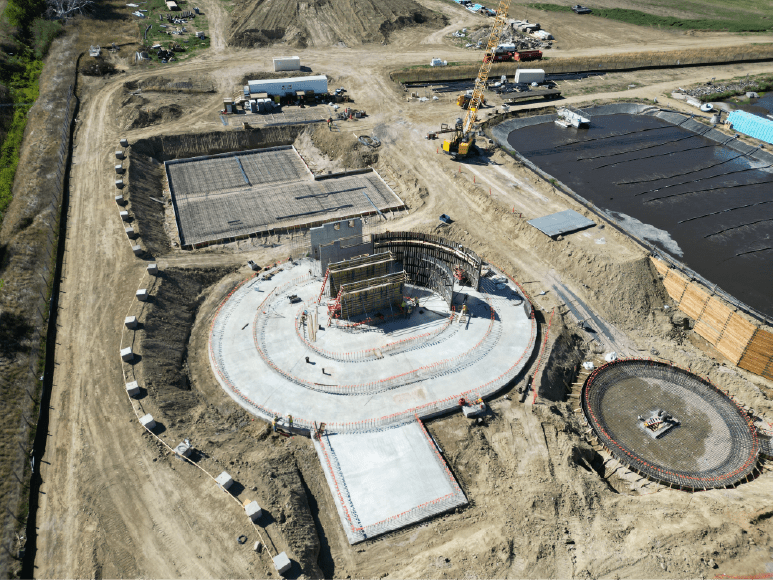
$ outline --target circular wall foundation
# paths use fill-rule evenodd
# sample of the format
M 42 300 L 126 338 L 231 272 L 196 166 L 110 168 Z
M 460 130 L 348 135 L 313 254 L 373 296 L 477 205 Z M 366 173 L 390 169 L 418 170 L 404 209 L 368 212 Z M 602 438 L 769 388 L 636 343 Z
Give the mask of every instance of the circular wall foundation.
M 747 478 L 757 466 L 760 444 L 750 419 L 730 398 L 708 381 L 680 368 L 656 361 L 627 359 L 614 361 L 595 370 L 585 382 L 582 393 L 582 409 L 597 438 L 617 459 L 641 475 L 666 485 L 690 489 L 704 489 L 731 486 Z

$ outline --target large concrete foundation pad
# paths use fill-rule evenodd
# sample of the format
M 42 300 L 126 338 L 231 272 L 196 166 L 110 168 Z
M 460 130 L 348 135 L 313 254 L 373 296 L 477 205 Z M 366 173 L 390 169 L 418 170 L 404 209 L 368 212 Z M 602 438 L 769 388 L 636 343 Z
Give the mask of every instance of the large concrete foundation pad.
M 375 536 L 418 522 L 467 503 L 465 496 L 421 422 L 416 421 L 399 426 L 354 434 L 329 433 L 313 440 L 349 542 L 354 544 Z

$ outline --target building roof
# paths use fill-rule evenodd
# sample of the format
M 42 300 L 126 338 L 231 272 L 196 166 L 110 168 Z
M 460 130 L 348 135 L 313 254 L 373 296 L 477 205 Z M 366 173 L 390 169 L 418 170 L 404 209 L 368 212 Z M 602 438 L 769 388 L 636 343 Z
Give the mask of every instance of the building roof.
M 294 77 L 274 79 L 254 80 L 248 81 L 248 85 L 258 85 L 266 83 L 274 83 L 278 82 L 290 84 L 295 82 L 314 81 L 326 81 L 327 77 L 324 75 L 312 75 L 310 76 L 298 77 Z

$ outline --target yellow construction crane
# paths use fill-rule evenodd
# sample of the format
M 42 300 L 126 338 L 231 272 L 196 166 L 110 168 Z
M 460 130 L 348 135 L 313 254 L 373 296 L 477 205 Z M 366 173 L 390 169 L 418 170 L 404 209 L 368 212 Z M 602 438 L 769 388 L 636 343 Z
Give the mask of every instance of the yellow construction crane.
M 494 59 L 494 52 L 499 43 L 502 33 L 506 27 L 507 13 L 511 0 L 500 0 L 496 15 L 482 63 L 477 76 L 467 112 L 463 120 L 458 119 L 453 129 L 443 125 L 440 132 L 454 132 L 454 137 L 443 141 L 443 151 L 455 158 L 464 157 L 471 153 L 474 148 L 474 136 L 471 131 L 476 119 L 478 109 L 483 101 L 483 94 Z

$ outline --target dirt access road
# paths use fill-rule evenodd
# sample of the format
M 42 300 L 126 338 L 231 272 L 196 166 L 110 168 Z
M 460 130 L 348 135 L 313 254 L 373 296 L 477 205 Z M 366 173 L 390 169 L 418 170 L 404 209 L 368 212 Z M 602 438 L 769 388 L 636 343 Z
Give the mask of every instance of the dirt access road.
M 123 319 L 147 263 L 132 256 L 112 196 L 113 151 L 122 133 L 111 114 L 128 80 L 160 73 L 158 66 L 109 79 L 84 82 L 74 157 L 49 438 L 42 474 L 35 575 L 42 577 L 259 577 L 271 575 L 270 561 L 235 542 L 238 534 L 250 532 L 243 514 L 208 481 L 180 463 L 164 456 L 141 430 L 124 393 L 118 350 Z M 770 475 L 734 490 L 720 490 L 692 496 L 670 491 L 643 497 L 615 490 L 615 476 L 578 467 L 570 458 L 589 452 L 572 425 L 571 406 L 522 408 L 515 400 L 500 399 L 494 403 L 496 415 L 488 427 L 474 427 L 456 415 L 430 425 L 472 503 L 468 509 L 354 548 L 347 545 L 329 497 L 320 499 L 319 532 L 336 576 L 437 576 L 702 575 L 716 572 L 707 565 L 711 558 L 723 562 L 718 572 L 758 571 L 765 561 L 771 521 L 760 511 L 773 488 Z M 632 310 L 631 303 L 655 310 L 658 298 L 643 253 L 610 229 L 572 237 L 560 243 L 548 243 L 513 216 L 511 206 L 528 217 L 574 206 L 498 152 L 487 162 L 461 170 L 422 136 L 459 114 L 449 103 L 408 103 L 388 79 L 388 70 L 442 56 L 451 60 L 470 53 L 438 44 L 424 44 L 427 35 L 407 30 L 394 35 L 391 47 L 368 46 L 297 51 L 304 65 L 334 78 L 334 86 L 345 86 L 370 117 L 341 131 L 377 134 L 383 141 L 378 169 L 395 178 L 413 211 L 389 226 L 437 231 L 437 215 L 448 212 L 457 222 L 443 232 L 507 267 L 537 295 L 551 267 L 561 273 L 564 282 L 628 331 L 643 352 L 653 344 L 663 349 L 673 345 L 663 334 L 663 319 L 650 312 Z M 232 93 L 243 73 L 267 69 L 277 49 L 233 51 L 220 42 L 214 25 L 213 51 L 168 70 L 178 76 L 210 76 L 224 95 Z M 189 133 L 217 129 L 217 96 L 206 96 L 181 119 L 131 132 L 130 140 L 156 134 Z M 743 396 L 744 377 L 718 372 L 716 363 L 687 344 L 678 355 Z M 277 255 L 252 248 L 238 256 L 265 264 Z M 444 3 L 425 0 L 463 24 L 470 18 Z M 197 254 L 172 254 L 168 259 L 195 267 Z M 537 300 L 545 313 L 560 306 L 549 293 Z M 226 14 L 210 10 L 214 22 L 223 27 Z M 279 547 L 284 539 L 272 534 Z

